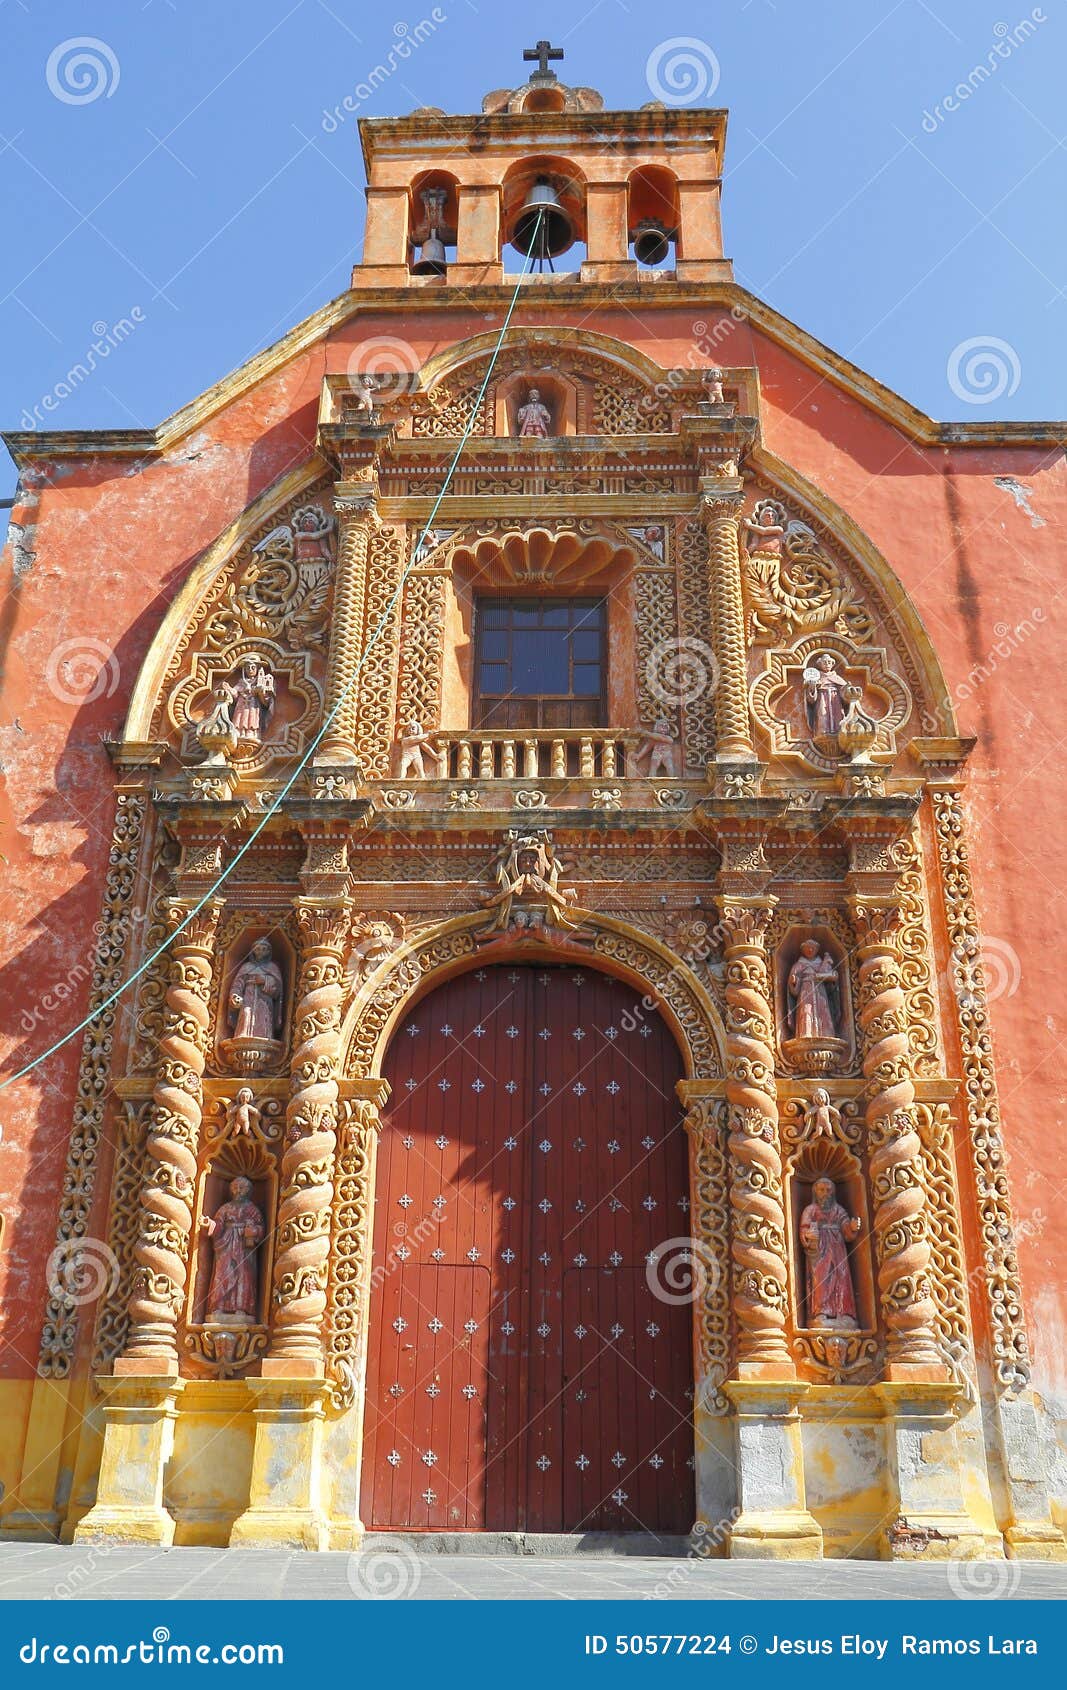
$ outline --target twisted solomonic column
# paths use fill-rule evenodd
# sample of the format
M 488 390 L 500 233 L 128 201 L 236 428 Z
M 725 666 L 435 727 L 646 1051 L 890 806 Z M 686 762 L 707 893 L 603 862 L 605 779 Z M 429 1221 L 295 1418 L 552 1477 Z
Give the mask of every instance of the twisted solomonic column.
M 724 901 L 721 907 L 726 973 L 726 1095 L 728 1103 L 733 1305 L 738 1327 L 738 1373 L 743 1377 L 794 1379 L 796 1370 L 784 1335 L 789 1298 L 782 1165 L 778 1147 L 778 1115 L 774 1069 L 773 1032 L 765 944 L 766 928 L 777 900 L 763 896 Z
M 325 1310 L 338 1104 L 338 1080 L 344 944 L 349 924 L 349 910 L 342 899 L 300 897 L 295 901 L 302 942 L 281 1195 L 277 1220 L 272 1341 L 264 1372 L 279 1371 L 271 1363 L 293 1367 L 296 1372 L 322 1369 L 322 1327 Z
M 374 488 L 360 485 L 357 491 L 347 493 L 339 489 L 334 501 L 339 523 L 339 538 L 323 718 L 332 719 L 315 754 L 315 762 L 349 764 L 356 760 L 356 732 L 359 689 L 353 681 L 363 650 L 369 544 L 374 525 Z
M 716 735 L 716 759 L 731 761 L 752 761 L 754 756 L 749 717 L 746 652 L 738 527 L 741 495 L 703 496 L 701 514 L 708 541 L 709 590 L 713 646 L 719 669 L 715 697 Z
M 866 1078 L 869 1168 L 880 1299 L 887 1336 L 887 1378 L 941 1378 L 948 1376 L 934 1337 L 936 1312 L 929 1277 L 931 1249 L 921 1143 L 916 1124 L 912 1074 L 897 935 L 900 917 L 897 907 L 853 896 L 850 901 L 856 934 L 864 1074 Z
M 158 1066 L 147 1128 L 138 1235 L 133 1248 L 135 1265 L 131 1285 L 128 1336 L 123 1355 L 115 1362 L 115 1372 L 178 1370 L 177 1327 L 185 1299 L 202 1107 L 202 1080 L 210 1030 L 209 1006 L 214 938 L 223 901 L 211 900 L 194 916 L 171 947 Z M 173 926 L 188 914 L 189 903 L 175 898 L 167 912 Z

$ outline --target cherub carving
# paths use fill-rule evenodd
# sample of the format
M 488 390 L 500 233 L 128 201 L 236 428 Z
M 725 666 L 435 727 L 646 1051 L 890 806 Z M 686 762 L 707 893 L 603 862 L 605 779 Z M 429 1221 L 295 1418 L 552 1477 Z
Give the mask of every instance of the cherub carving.
M 422 723 L 413 717 L 401 731 L 398 737 L 399 751 L 399 767 L 398 778 L 426 778 L 425 753 L 429 753 L 437 762 L 437 750 L 432 740 L 423 730 Z
M 643 767 L 647 779 L 653 779 L 658 776 L 675 777 L 677 772 L 676 746 L 677 738 L 669 721 L 665 719 L 657 719 L 651 730 L 647 731 L 633 753 L 635 764 Z

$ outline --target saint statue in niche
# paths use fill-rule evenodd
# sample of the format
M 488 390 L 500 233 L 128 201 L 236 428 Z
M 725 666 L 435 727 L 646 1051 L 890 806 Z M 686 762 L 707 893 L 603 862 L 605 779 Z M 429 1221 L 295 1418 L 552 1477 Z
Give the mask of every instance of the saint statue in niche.
M 832 655 L 824 653 L 816 659 L 815 664 L 804 669 L 802 680 L 806 720 L 813 739 L 835 739 L 845 717 L 850 695 L 857 690 L 837 671 L 836 660 Z
M 814 1039 L 839 1038 L 839 1014 L 838 971 L 830 955 L 822 951 L 817 940 L 809 938 L 802 942 L 799 956 L 790 971 L 788 979 L 788 1014 L 790 1035 L 798 1039 Z
M 245 1176 L 237 1176 L 229 1182 L 229 1200 L 221 1205 L 213 1217 L 201 1216 L 200 1226 L 209 1236 L 213 1250 L 213 1268 L 205 1310 L 207 1321 L 233 1321 L 247 1324 L 256 1322 L 258 1311 L 258 1273 L 255 1254 L 265 1232 L 263 1215 L 251 1196 L 252 1182 Z
M 528 438 L 549 438 L 552 420 L 550 411 L 543 402 L 538 388 L 531 386 L 524 403 L 517 410 L 518 436 Z
M 253 657 L 243 662 L 239 678 L 233 687 L 233 700 L 231 712 L 233 729 L 242 743 L 257 748 L 264 739 L 275 702 L 275 682 L 270 668 L 258 658 Z
M 270 942 L 261 938 L 253 944 L 248 956 L 236 971 L 231 984 L 228 1000 L 234 1037 L 274 1041 L 279 1035 L 282 1027 L 284 986 L 281 970 L 273 958 Z
M 856 1328 L 858 1324 L 855 1296 L 846 1245 L 857 1237 L 861 1224 L 837 1200 L 835 1183 L 824 1175 L 814 1181 L 811 1201 L 800 1216 L 800 1239 L 806 1261 L 807 1322 L 810 1327 Z

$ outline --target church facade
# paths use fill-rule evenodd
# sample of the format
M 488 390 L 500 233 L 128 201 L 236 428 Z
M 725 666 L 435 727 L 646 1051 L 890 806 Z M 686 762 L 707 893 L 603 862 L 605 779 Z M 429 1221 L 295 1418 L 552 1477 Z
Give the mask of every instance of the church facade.
M 718 217 L 727 114 L 709 110 L 605 111 L 599 93 L 560 82 L 544 53 L 528 83 L 487 96 L 481 115 L 362 120 L 368 222 L 351 289 L 155 431 L 6 436 L 21 476 L 12 526 L 6 777 L 14 815 L 4 896 L 5 996 L 22 1011 L 4 1094 L 2 1536 L 43 1540 L 357 1548 L 367 1532 L 653 1533 L 668 1549 L 747 1557 L 1063 1557 L 1063 1244 L 1056 1209 L 1055 955 L 1033 944 L 1038 885 L 1012 866 L 1064 836 L 1051 785 L 1017 769 L 1050 748 L 1018 702 L 1047 670 L 1044 598 L 1067 501 L 1062 443 L 1049 425 L 936 424 L 735 284 Z

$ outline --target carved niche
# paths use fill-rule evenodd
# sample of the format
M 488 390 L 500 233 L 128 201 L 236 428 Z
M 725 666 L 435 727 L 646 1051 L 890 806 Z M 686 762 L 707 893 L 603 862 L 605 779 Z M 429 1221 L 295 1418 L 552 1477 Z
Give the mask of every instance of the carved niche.
M 323 674 L 328 643 L 334 562 L 334 521 L 325 487 L 318 493 L 304 492 L 267 520 L 227 559 L 194 609 L 170 659 L 153 722 L 153 734 L 177 738 L 180 756 L 186 763 L 232 755 L 240 773 L 255 774 L 276 758 L 288 758 L 302 751 L 321 714 Z M 232 751 L 225 745 L 227 716 L 245 724 Z M 251 701 L 241 695 L 251 665 Z M 273 697 L 264 700 L 263 685 L 267 684 Z
M 856 1054 L 849 973 L 844 944 L 829 928 L 813 921 L 789 927 L 775 949 L 776 1024 L 782 1061 L 789 1070 L 813 1076 L 845 1072 Z
M 773 649 L 763 657 L 763 670 L 750 688 L 753 717 L 769 743 L 772 755 L 829 774 L 845 763 L 891 762 L 897 753 L 897 734 L 912 712 L 912 695 L 902 679 L 888 668 L 885 651 L 875 647 L 860 647 L 840 633 L 806 635 L 790 647 Z

